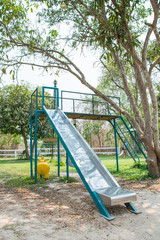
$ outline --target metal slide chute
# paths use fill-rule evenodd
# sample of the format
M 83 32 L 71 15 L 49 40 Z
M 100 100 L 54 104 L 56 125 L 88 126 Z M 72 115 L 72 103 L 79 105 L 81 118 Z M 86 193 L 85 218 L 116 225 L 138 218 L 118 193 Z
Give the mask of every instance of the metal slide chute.
M 49 110 L 44 107 L 42 108 L 55 131 L 62 144 L 66 151 L 72 163 L 76 169 L 84 184 L 98 208 L 102 216 L 110 220 L 114 219 L 114 217 L 111 217 L 105 206 L 111 206 L 123 203 L 127 206 L 126 207 L 136 213 L 139 213 L 131 202 L 136 200 L 136 194 L 127 190 L 121 189 L 118 183 L 110 173 L 105 167 L 92 149 L 80 134 L 64 113 L 60 109 L 54 110 Z

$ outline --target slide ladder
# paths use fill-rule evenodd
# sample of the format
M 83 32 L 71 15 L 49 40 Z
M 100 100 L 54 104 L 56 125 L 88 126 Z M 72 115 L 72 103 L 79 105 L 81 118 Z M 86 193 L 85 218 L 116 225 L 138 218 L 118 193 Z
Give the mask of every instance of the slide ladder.
M 139 136 L 136 131 L 133 127 L 129 120 L 127 119 L 125 120 L 122 116 L 117 119 L 116 120 L 116 132 L 129 154 L 133 159 L 136 163 L 140 163 L 140 155 L 143 155 L 145 159 L 147 157 L 145 153 L 146 149 L 144 145 L 140 139 Z M 114 124 L 111 120 L 110 122 L 114 127 Z
M 121 188 L 117 182 L 100 160 L 92 149 L 84 139 L 75 127 L 69 120 L 65 114 L 59 109 L 53 110 L 49 110 L 44 107 L 43 106 L 43 110 L 67 153 L 73 165 L 76 169 L 80 177 L 89 193 L 99 210 L 102 216 L 109 220 L 115 219 L 109 213 L 105 206 L 110 206 L 124 203 L 128 209 L 135 213 L 140 213 L 135 207 L 132 202 L 136 200 L 136 193 Z

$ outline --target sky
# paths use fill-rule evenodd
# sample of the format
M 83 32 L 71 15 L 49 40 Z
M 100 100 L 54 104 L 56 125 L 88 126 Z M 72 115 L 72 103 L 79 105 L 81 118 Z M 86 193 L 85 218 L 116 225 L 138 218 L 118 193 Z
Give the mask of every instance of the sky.
M 69 73 L 64 72 L 59 74 L 59 76 L 58 76 L 54 74 L 50 76 L 50 74 L 45 73 L 42 75 L 40 70 L 38 68 L 33 71 L 32 72 L 31 67 L 27 67 L 27 68 L 19 73 L 19 78 L 28 81 L 36 86 L 39 85 L 53 86 L 54 79 L 55 80 L 57 80 L 57 86 L 60 90 L 89 92 L 88 88 L 81 84 L 81 83 L 76 77 Z M 101 71 L 100 67 L 96 67 L 94 63 L 98 60 L 98 56 L 93 54 L 92 52 L 86 51 L 86 55 L 80 56 L 80 54 L 75 55 L 73 59 L 72 58 L 73 61 L 80 69 L 84 74 L 86 78 L 86 80 L 90 83 L 95 87 L 97 86 L 99 76 L 101 75 Z
M 55 75 L 56 74 L 50 75 L 51 74 L 46 72 L 42 73 L 42 72 L 43 71 L 38 68 L 34 68 L 34 70 L 32 70 L 31 66 L 22 66 L 18 74 L 18 78 L 19 82 L 22 81 L 28 82 L 30 84 L 35 88 L 38 86 L 47 86 L 52 87 L 53 85 L 54 80 L 57 80 L 57 87 L 61 90 L 71 91 L 86 92 L 90 93 L 91 92 L 88 88 L 81 84 L 81 83 L 76 77 L 69 73 L 65 73 L 65 72 L 59 74 L 59 76 Z M 98 59 L 98 53 L 96 54 L 88 50 L 86 50 L 84 55 L 77 53 L 72 60 L 74 59 L 74 63 L 78 64 L 77 65 L 84 74 L 86 78 L 86 80 L 90 83 L 95 87 L 96 87 L 98 83 L 98 79 L 101 75 L 101 71 L 100 67 L 96 63 Z M 3 76 L 3 84 L 6 85 L 13 83 L 13 81 L 9 73 Z
M 65 72 L 59 74 L 59 76 L 55 75 L 56 74 L 50 75 L 51 74 L 46 72 L 42 73 L 42 72 L 43 71 L 38 68 L 34 68 L 34 70 L 32 70 L 31 66 L 22 66 L 19 71 L 18 76 L 18 78 L 19 82 L 23 80 L 23 81 L 27 82 L 33 86 L 34 89 L 38 86 L 47 86 L 52 87 L 53 85 L 54 80 L 57 80 L 57 86 L 60 90 L 73 91 L 84 92 L 89 93 L 91 92 L 88 88 L 81 84 L 81 83 L 76 77 L 69 73 L 65 73 Z M 90 83 L 95 87 L 97 86 L 98 82 L 98 78 L 100 77 L 101 73 L 101 69 L 97 62 L 99 58 L 99 53 L 92 52 L 88 50 L 85 50 L 83 55 L 78 52 L 74 55 L 72 59 L 73 61 L 80 69 L 84 74 L 86 78 L 86 80 Z M 6 85 L 13 83 L 13 81 L 9 73 L 3 76 L 3 84 Z

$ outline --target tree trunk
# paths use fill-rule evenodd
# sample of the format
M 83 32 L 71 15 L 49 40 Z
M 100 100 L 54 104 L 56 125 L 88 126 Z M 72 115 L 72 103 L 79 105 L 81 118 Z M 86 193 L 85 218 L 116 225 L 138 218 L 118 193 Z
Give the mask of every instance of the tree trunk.
M 98 137 L 99 145 L 100 149 L 102 147 L 101 138 L 99 134 L 96 136 Z
M 152 151 L 148 151 L 147 162 L 149 173 L 150 173 L 152 177 L 160 177 L 160 169 L 157 163 L 158 161 L 157 156 L 154 151 L 150 152 Z
M 148 167 L 149 173 L 150 173 L 152 177 L 160 177 L 160 168 L 159 164 L 160 160 L 159 160 L 157 155 L 153 147 L 150 143 L 152 141 L 150 141 L 146 139 L 143 140 L 143 141 L 147 149 L 147 160 L 146 160 Z
M 29 154 L 28 147 L 26 134 L 25 130 L 23 126 L 21 126 L 22 134 L 25 146 L 25 149 L 26 159 L 29 159 Z

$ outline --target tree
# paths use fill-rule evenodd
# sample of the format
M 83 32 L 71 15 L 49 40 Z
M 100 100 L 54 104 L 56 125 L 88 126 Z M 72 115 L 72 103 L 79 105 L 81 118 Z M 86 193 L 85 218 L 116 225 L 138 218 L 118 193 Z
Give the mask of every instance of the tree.
M 90 122 L 85 122 L 84 125 L 83 133 L 82 133 L 87 142 L 92 146 L 94 145 L 93 137 L 94 137 L 95 135 L 98 140 L 98 146 L 101 147 L 102 147 L 103 143 L 103 133 L 102 129 L 103 127 L 104 121 L 98 122 L 92 121 L 88 121 Z
M 1 56 L 2 73 L 6 73 L 8 67 L 16 65 L 18 69 L 22 64 L 30 64 L 33 66 L 40 66 L 46 69 L 61 69 L 71 73 L 96 94 L 105 100 L 120 113 L 127 117 L 131 122 L 147 148 L 148 156 L 147 162 L 150 173 L 155 176 L 160 176 L 160 152 L 159 139 L 158 116 L 158 105 L 154 87 L 153 74 L 160 61 L 160 57 L 153 58 L 153 45 L 153 41 L 156 42 L 156 47 L 160 48 L 160 38 L 158 24 L 160 1 L 152 0 L 148 1 L 138 0 L 121 0 L 117 1 L 113 0 L 63 0 L 44 0 L 45 5 L 39 10 L 38 17 L 38 21 L 46 22 L 48 26 L 47 30 L 40 33 L 38 27 L 36 30 L 26 23 L 25 6 L 20 2 L 18 11 L 16 6 L 16 1 L 11 1 L 7 0 L 7 10 L 3 7 L 6 1 L 2 0 L 0 16 L 1 30 Z M 132 115 L 122 108 L 100 91 L 92 86 L 85 78 L 84 74 L 80 70 L 71 60 L 65 51 L 58 44 L 59 36 L 54 24 L 63 22 L 71 26 L 72 32 L 68 31 L 69 35 L 65 37 L 69 46 L 73 48 L 86 46 L 102 50 L 102 55 L 113 61 L 118 69 L 122 86 L 132 109 Z M 134 80 L 138 91 L 141 104 L 141 112 L 137 103 L 131 87 L 128 81 L 126 63 L 127 63 L 134 74 Z M 14 48 L 21 49 L 20 55 L 12 57 L 6 54 L 6 50 L 11 50 Z M 28 57 L 33 56 L 43 61 L 36 63 L 27 61 Z M 6 15 L 10 10 L 13 14 Z M 16 19 L 19 10 L 21 14 Z
M 21 141 L 20 137 L 19 135 L 3 134 L 0 133 L 0 149 L 8 149 L 14 145 L 16 145 L 20 143 Z
M 157 97 L 158 101 L 158 109 L 159 123 L 159 132 L 160 130 L 160 87 L 158 88 L 159 92 Z
M 100 123 L 94 123 L 92 127 L 93 131 L 93 133 L 96 137 L 97 135 L 98 141 L 99 148 L 100 147 L 102 147 L 102 135 L 103 137 L 102 132 L 102 126 L 104 123 L 103 121 L 100 125 Z
M 84 124 L 84 126 L 83 135 L 85 139 L 90 145 L 91 147 L 92 145 L 92 127 L 91 123 L 87 122 Z
M 27 140 L 29 138 L 30 130 L 30 125 L 31 103 L 31 95 L 33 91 L 28 85 L 15 85 L 14 84 L 7 86 L 3 87 L 0 91 L 0 103 L 1 101 L 0 110 L 0 131 L 5 134 L 23 135 L 22 136 L 24 141 L 26 157 L 27 159 L 29 158 L 29 154 Z M 47 130 L 48 121 L 47 118 L 40 118 L 39 117 L 37 127 L 38 125 L 38 133 L 37 137 L 40 139 L 43 139 Z M 53 99 L 49 98 L 44 102 L 50 106 Z M 38 106 L 41 106 L 41 100 L 42 100 L 39 96 L 38 101 Z M 45 96 L 50 95 L 49 93 L 45 93 Z M 39 94 L 43 95 L 42 94 L 39 88 Z M 33 141 L 33 148 L 34 146 L 34 139 Z M 33 136 L 34 134 L 34 129 L 33 130 Z M 33 122 L 33 126 L 34 128 L 34 123 Z
M 21 86 L 12 84 L 12 85 L 7 86 L 3 87 L 0 91 L 0 103 L 1 101 L 0 110 L 0 128 L 1 132 L 5 134 L 9 134 L 22 135 L 24 141 L 26 154 L 26 157 L 29 158 L 28 146 L 27 142 L 27 138 L 29 134 L 30 128 L 30 102 L 31 90 L 29 90 L 28 86 Z
M 99 83 L 97 87 L 97 89 L 103 93 L 103 94 L 114 97 L 120 96 L 120 105 L 127 111 L 131 114 L 133 115 L 132 112 L 132 107 L 130 106 L 130 102 L 128 101 L 127 96 L 124 90 L 123 83 L 121 80 L 120 72 L 119 71 L 114 61 L 114 60 L 101 59 L 103 58 L 103 55 L 100 60 L 103 66 L 102 69 L 102 75 L 99 79 Z M 134 74 L 128 63 L 126 63 L 125 66 L 128 84 L 129 84 L 131 91 L 134 96 L 134 98 L 139 109 L 141 108 L 141 103 L 139 95 L 139 92 L 134 78 Z

